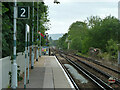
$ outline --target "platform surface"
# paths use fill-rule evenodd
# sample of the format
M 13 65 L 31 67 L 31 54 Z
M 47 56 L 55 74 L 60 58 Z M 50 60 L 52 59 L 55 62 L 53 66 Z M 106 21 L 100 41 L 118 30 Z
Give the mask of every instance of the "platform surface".
M 35 62 L 34 67 L 34 69 L 30 70 L 30 80 L 29 84 L 26 84 L 26 88 L 70 88 L 68 89 L 72 88 L 70 89 L 74 88 L 70 81 L 66 76 L 59 63 L 55 57 L 53 56 L 43 56 L 41 57 L 40 57 L 38 62 Z M 21 84 L 20 82 L 19 88 L 23 88 L 24 87 L 23 83 L 24 83 L 23 81 Z

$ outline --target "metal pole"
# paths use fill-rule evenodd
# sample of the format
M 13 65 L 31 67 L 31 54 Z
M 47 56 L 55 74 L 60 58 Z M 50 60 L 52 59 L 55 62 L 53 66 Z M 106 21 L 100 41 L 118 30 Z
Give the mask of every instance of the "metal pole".
M 38 38 L 38 0 L 37 2 L 37 40 Z M 38 43 L 37 45 L 37 49 L 36 52 L 37 50 L 36 55 L 36 61 L 38 61 Z
M 33 37 L 34 29 L 34 0 L 33 1 L 33 18 L 32 22 L 33 20 L 32 25 L 32 58 L 31 65 L 31 69 L 35 68 L 34 67 L 34 59 L 33 46 L 33 39 L 34 35 Z
M 40 47 L 39 51 L 40 49 L 40 53 L 39 57 L 41 57 L 41 34 L 40 36 Z M 41 33 L 41 32 L 40 31 L 40 33 Z
M 28 39 L 28 75 L 27 80 L 29 84 L 29 57 L 30 53 L 29 55 L 30 49 L 29 43 L 30 41 L 30 30 L 29 28 Z
M 118 65 L 120 65 L 120 46 L 118 44 Z
M 68 51 L 69 49 L 70 43 L 68 39 Z
M 120 67 L 120 45 L 118 43 L 118 64 Z M 118 19 L 120 23 L 120 0 L 118 3 Z
M 25 66 L 24 79 L 24 88 L 26 88 L 26 65 L 27 53 L 27 28 L 28 30 L 27 26 L 28 27 L 26 23 L 25 37 Z
M 120 45 L 118 43 L 118 69 L 120 72 Z M 120 23 L 120 0 L 118 3 L 118 17 Z M 120 75 L 118 77 L 120 80 Z M 119 34 L 118 33 L 118 35 L 119 35 Z
M 14 36 L 14 46 L 13 51 L 14 49 L 13 54 L 13 58 L 12 71 L 12 84 L 11 85 L 12 89 L 16 89 L 17 87 L 17 69 L 16 56 L 16 25 L 17 11 L 17 4 L 16 0 L 15 0 L 14 7 L 14 33 L 13 38 Z
M 41 38 L 41 34 L 40 36 L 40 58 L 42 56 L 41 49 L 41 41 L 42 43 Z M 41 33 L 41 32 L 40 31 L 40 33 Z
M 40 52 L 40 55 L 39 55 L 41 58 L 41 34 L 40 36 L 40 50 L 39 48 Z M 40 34 L 41 32 L 41 25 L 40 27 Z M 39 13 L 40 13 L 40 12 L 39 11 Z

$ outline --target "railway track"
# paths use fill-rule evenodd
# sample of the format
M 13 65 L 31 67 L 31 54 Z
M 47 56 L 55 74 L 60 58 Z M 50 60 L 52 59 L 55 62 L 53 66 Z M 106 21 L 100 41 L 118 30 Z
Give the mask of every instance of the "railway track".
M 69 73 L 68 71 L 62 63 L 57 56 L 58 55 L 55 55 L 59 62 L 62 66 L 70 79 L 74 86 L 76 90 L 79 90 L 79 88 L 72 77 Z
M 77 64 L 79 62 L 85 65 L 93 70 L 95 71 L 93 72 L 97 71 L 95 72 L 100 74 L 101 75 L 103 75 L 101 77 L 105 76 L 104 77 L 107 79 L 103 80 L 104 82 L 106 80 L 107 85 L 108 84 L 108 80 L 110 77 L 114 77 L 116 82 L 110 86 L 112 86 L 113 87 L 118 89 L 116 90 L 119 90 L 120 88 L 120 80 L 111 74 L 108 73 L 103 71 L 98 68 L 94 67 L 94 66 L 87 63 L 81 60 L 80 61 L 81 56 L 75 55 L 69 55 L 67 54 L 67 56 L 70 56 L 75 59 L 77 60 Z M 88 60 L 87 58 L 87 61 L 92 61 L 92 63 L 96 64 L 107 69 L 112 71 L 112 73 L 116 73 L 118 76 L 120 73 L 119 71 L 109 67 L 101 64 L 101 63 L 94 60 Z M 67 53 L 65 53 L 63 51 L 61 52 L 60 50 L 60 53 L 65 54 Z M 58 50 L 57 52 L 59 52 Z M 85 57 L 84 59 L 86 59 Z M 73 59 L 72 61 L 74 61 Z M 71 58 L 69 58 L 69 59 L 70 59 Z M 75 62 L 76 62 L 76 61 L 75 60 Z M 84 67 L 84 66 L 83 65 L 83 67 Z M 67 58 L 68 58 L 68 57 L 67 57 Z
M 92 69 L 91 71 L 93 71 L 94 68 L 94 72 L 95 70 L 97 74 L 97 72 L 101 75 L 103 75 L 99 77 L 105 76 L 103 77 L 108 78 L 104 80 L 106 81 L 107 84 L 108 82 L 108 80 L 110 77 L 114 77 L 116 82 L 115 84 L 118 84 L 114 86 L 114 85 L 112 86 L 120 89 L 120 80 L 113 75 L 117 75 L 116 76 L 120 74 L 120 71 L 114 69 L 104 65 L 99 62 L 92 59 L 80 56 L 72 54 L 71 56 L 71 54 L 67 54 L 62 51 L 59 52 L 63 54 L 64 54 L 68 56 L 70 56 L 75 59 L 79 62 L 85 65 L 82 66 L 85 67 L 86 66 Z M 84 58 L 84 60 L 81 60 L 81 58 Z M 60 51 L 56 51 L 58 52 Z
M 90 68 L 94 68 L 98 72 L 106 76 L 107 78 L 114 77 L 116 79 L 116 83 L 120 84 L 120 80 L 117 78 L 114 75 L 118 76 L 120 74 L 120 72 L 114 69 L 110 68 L 104 65 L 103 65 L 99 63 L 97 61 L 94 61 L 92 60 L 94 63 L 89 63 L 89 61 L 87 61 L 86 62 L 76 57 L 76 56 L 73 56 L 73 55 L 67 55 L 70 56 L 74 58 L 80 62 L 90 67 Z M 106 72 L 102 71 L 104 69 Z M 95 64 L 97 64 L 97 66 Z M 101 68 L 101 70 L 99 70 Z M 107 68 L 108 70 L 106 70 Z M 98 67 L 98 68 L 95 67 Z M 100 65 L 98 66 L 98 65 Z M 95 66 L 93 67 L 93 66 Z M 98 69 L 99 68 L 99 69 Z M 104 68 L 105 68 L 105 69 Z M 115 73 L 116 73 L 116 74 Z
M 97 77 L 93 74 L 84 68 L 74 61 L 70 59 L 64 55 L 60 53 L 60 56 L 64 58 L 71 64 L 75 67 L 86 76 L 100 88 L 98 89 L 107 90 L 115 90 L 113 88 L 104 82 L 104 81 Z
M 120 74 L 120 71 L 117 70 L 109 67 L 105 65 L 104 65 L 97 61 L 90 58 L 88 58 L 75 54 L 74 55 L 78 57 L 83 58 L 96 64 L 108 69 L 118 74 Z
M 120 71 L 117 70 L 109 67 L 105 65 L 104 65 L 101 63 L 97 61 L 90 58 L 88 58 L 74 54 L 75 55 L 71 54 L 67 54 L 62 51 L 62 53 L 63 53 L 76 59 L 82 63 L 87 64 L 88 66 L 93 68 L 94 65 L 95 69 L 98 68 L 102 70 L 104 70 L 104 72 L 101 72 L 107 76 L 105 77 L 114 77 L 116 79 L 117 83 L 120 83 L 120 81 L 117 77 L 120 75 Z M 88 65 L 92 65 L 93 66 L 90 66 Z M 97 69 L 97 71 L 98 71 L 98 70 Z M 104 73 L 105 72 L 107 73 Z

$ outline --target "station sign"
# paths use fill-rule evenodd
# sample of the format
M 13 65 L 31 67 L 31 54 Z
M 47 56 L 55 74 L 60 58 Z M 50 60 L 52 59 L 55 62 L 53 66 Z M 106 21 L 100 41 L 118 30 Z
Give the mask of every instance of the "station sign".
M 17 19 L 29 19 L 30 15 L 30 7 L 23 6 L 19 6 L 18 8 L 17 6 Z

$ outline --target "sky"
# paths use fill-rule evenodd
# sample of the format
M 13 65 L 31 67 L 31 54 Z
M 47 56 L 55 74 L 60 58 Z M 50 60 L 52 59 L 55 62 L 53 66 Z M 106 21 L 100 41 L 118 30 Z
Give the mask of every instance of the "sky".
M 46 32 L 50 34 L 67 33 L 70 25 L 74 22 L 79 21 L 83 21 L 87 19 L 87 17 L 94 16 L 98 16 L 102 18 L 106 18 L 105 17 L 110 15 L 112 16 L 116 16 L 114 17 L 118 18 L 118 4 L 119 0 L 57 0 L 60 1 L 60 4 L 55 4 L 54 5 L 53 0 L 44 0 L 45 4 L 48 5 L 49 9 L 49 16 L 51 25 L 50 26 L 50 30 L 49 30 Z

